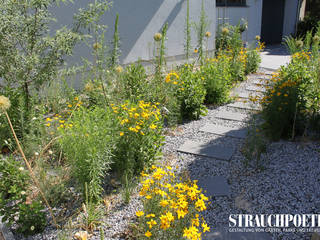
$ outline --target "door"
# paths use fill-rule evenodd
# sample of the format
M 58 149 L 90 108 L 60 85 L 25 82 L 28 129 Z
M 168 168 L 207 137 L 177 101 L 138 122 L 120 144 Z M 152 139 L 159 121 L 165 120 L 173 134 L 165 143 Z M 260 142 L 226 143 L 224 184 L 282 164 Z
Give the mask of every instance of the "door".
M 261 37 L 262 41 L 268 44 L 272 44 L 281 43 L 282 39 L 283 30 L 284 14 L 285 0 L 263 0 L 262 18 L 261 33 Z

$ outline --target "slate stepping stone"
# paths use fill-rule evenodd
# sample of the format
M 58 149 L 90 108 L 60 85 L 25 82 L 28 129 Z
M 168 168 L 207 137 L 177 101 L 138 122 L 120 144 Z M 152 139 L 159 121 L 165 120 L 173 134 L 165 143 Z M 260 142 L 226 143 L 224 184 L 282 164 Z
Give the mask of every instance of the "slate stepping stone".
M 227 120 L 240 121 L 244 121 L 246 120 L 248 116 L 246 114 L 231 112 L 225 111 L 221 112 L 223 111 L 219 112 L 216 116 L 216 118 L 226 119 Z M 231 104 L 230 104 L 226 106 L 231 106 Z
M 204 240 L 272 240 L 272 239 L 271 235 L 265 232 L 229 232 L 227 227 L 226 229 L 223 228 L 218 228 L 209 233 L 207 233 L 203 239 Z
M 235 147 L 228 147 L 216 145 L 214 145 L 206 143 L 195 142 L 190 140 L 187 140 L 177 151 L 192 154 L 209 157 L 211 158 L 215 158 L 228 161 L 230 160 L 232 156 L 235 151 Z
M 205 195 L 208 196 L 214 196 L 212 197 L 221 196 L 230 196 L 231 192 L 229 184 L 227 183 L 227 179 L 222 176 L 213 176 L 203 179 L 199 179 L 197 184 L 198 184 L 199 187 L 206 191 Z
M 257 86 L 250 86 L 252 85 L 249 86 L 245 89 L 249 91 L 262 92 L 266 92 L 266 89 L 265 88 L 260 86 L 261 87 Z
M 261 107 L 257 105 L 250 103 L 238 102 L 233 103 L 229 104 L 226 106 L 231 107 L 243 109 L 252 110 L 261 110 Z
M 263 86 L 270 86 L 270 84 L 264 79 L 256 79 L 252 81 L 254 82 L 253 83 L 258 86 L 262 85 Z
M 228 127 L 220 125 L 212 124 L 206 124 L 205 126 L 200 129 L 200 131 L 211 133 L 218 135 L 224 135 L 230 137 L 239 138 L 244 139 L 242 138 L 246 138 L 247 134 L 247 130 L 246 128 L 232 127 Z

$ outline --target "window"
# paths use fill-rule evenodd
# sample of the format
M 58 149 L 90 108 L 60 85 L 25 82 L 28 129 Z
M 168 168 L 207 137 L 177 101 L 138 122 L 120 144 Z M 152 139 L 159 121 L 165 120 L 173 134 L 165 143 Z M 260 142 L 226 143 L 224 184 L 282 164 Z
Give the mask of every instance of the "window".
M 246 0 L 216 0 L 216 6 L 246 6 Z

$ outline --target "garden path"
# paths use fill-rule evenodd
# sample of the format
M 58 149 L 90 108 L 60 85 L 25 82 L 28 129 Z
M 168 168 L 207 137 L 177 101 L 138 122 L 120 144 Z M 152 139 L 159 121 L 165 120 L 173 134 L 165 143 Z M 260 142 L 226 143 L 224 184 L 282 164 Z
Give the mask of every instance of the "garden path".
M 253 117 L 259 113 L 260 105 L 250 103 L 249 99 L 251 96 L 260 95 L 265 91 L 266 84 L 265 80 L 270 78 L 271 72 L 264 70 L 264 72 L 259 73 L 248 76 L 248 81 L 244 82 L 238 87 L 234 89 L 232 94 L 237 100 L 233 103 L 228 104 L 217 109 L 214 116 L 210 116 L 213 109 L 209 110 L 209 121 L 204 121 L 204 123 L 199 125 L 197 129 L 200 138 L 190 139 L 187 133 L 184 143 L 177 147 L 176 151 L 186 154 L 191 154 L 200 158 L 195 161 L 201 161 L 201 158 L 211 159 L 211 162 L 222 160 L 229 163 L 237 151 L 239 152 L 248 132 L 248 128 Z M 199 179 L 198 185 L 205 190 L 207 195 L 213 197 L 225 197 L 230 199 L 232 190 L 228 182 L 230 181 L 228 174 L 214 175 L 208 174 Z M 214 229 L 206 239 L 267 239 L 271 239 L 270 235 L 266 233 L 243 233 L 239 232 L 229 233 L 222 224 L 219 229 Z M 235 201 L 239 209 L 243 209 L 250 208 L 250 204 L 245 200 L 239 198 Z M 205 138 L 214 136 L 217 138 L 208 142 Z M 203 137 L 200 137 L 203 132 Z

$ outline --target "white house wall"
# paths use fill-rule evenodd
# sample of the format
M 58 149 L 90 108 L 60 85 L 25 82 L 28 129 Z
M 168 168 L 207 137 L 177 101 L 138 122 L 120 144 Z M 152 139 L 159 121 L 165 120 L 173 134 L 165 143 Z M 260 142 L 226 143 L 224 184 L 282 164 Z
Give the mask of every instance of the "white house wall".
M 243 33 L 243 41 L 250 42 L 254 40 L 256 35 L 261 35 L 262 9 L 262 0 L 247 0 L 247 7 L 226 7 L 228 8 L 221 7 L 217 7 L 216 10 L 217 20 L 217 24 L 223 23 L 223 20 L 228 23 L 232 25 L 237 25 L 242 18 L 248 21 L 248 30 Z M 225 14 L 223 13 L 225 10 Z
M 114 0 L 112 8 L 102 17 L 101 22 L 109 26 L 105 36 L 108 43 L 112 38 L 114 21 L 117 12 L 119 15 L 119 32 L 121 43 L 121 55 L 120 59 L 123 64 L 137 61 L 138 59 L 145 60 L 149 60 L 153 58 L 153 37 L 155 33 L 160 31 L 167 21 L 169 26 L 167 37 L 167 56 L 180 56 L 184 54 L 184 42 L 185 36 L 184 31 L 187 1 L 185 0 Z M 78 7 L 84 7 L 93 0 L 78 0 L 72 5 L 62 6 L 53 10 L 58 21 L 55 25 L 57 28 L 71 23 L 73 14 Z M 206 12 L 209 20 L 211 23 L 208 30 L 212 33 L 209 43 L 209 49 L 213 49 L 216 23 L 215 8 L 215 1 L 211 0 L 204 0 Z M 191 21 L 198 21 L 200 16 L 201 4 L 201 0 L 190 0 L 190 13 Z M 77 49 L 75 59 L 81 56 L 89 55 L 89 50 L 82 47 Z M 194 47 L 196 44 L 196 33 L 192 28 L 192 42 Z
M 298 0 L 285 0 L 285 10 L 284 19 L 283 32 L 283 36 L 287 36 L 295 33 L 296 21 L 297 17 Z

